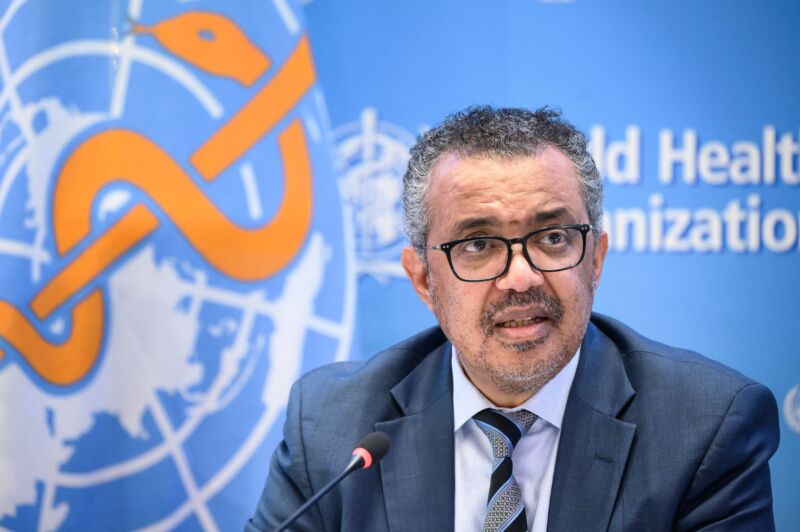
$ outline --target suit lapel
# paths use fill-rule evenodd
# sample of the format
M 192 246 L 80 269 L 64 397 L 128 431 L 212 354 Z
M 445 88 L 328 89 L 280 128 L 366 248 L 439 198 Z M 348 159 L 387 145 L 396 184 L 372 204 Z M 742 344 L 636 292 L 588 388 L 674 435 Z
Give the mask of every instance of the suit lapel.
M 628 379 L 619 351 L 613 343 L 590 322 L 581 349 L 581 356 L 565 412 L 554 475 L 547 530 L 607 530 L 634 435 L 636 426 L 616 418 L 635 393 Z
M 417 368 L 391 391 L 404 417 L 376 424 L 375 428 L 388 434 L 391 440 L 391 450 L 380 464 L 381 478 L 390 530 L 452 530 L 454 525 L 454 463 L 452 381 L 450 366 L 451 343 L 447 342 L 423 360 Z

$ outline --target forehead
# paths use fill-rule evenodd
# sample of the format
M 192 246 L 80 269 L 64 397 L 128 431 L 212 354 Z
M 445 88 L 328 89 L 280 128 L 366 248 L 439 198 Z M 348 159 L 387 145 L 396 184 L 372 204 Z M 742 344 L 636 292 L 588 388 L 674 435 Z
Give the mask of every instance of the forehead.
M 581 188 L 574 165 L 565 154 L 556 148 L 548 147 L 535 156 L 512 158 L 460 156 L 456 154 L 444 154 L 436 163 L 431 173 L 428 200 L 431 216 L 431 232 L 452 232 L 482 225 L 500 228 L 529 227 L 546 223 L 573 223 L 585 221 L 587 216 Z

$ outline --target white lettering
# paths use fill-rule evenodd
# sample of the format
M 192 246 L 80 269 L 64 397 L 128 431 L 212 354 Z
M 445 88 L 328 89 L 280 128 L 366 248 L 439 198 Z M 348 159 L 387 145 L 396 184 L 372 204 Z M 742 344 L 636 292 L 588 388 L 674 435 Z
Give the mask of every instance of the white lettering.
M 683 166 L 683 180 L 688 184 L 694 184 L 696 181 L 696 167 L 697 135 L 695 131 L 691 129 L 685 130 L 683 134 L 683 146 L 681 149 L 674 147 L 674 140 L 672 131 L 668 129 L 662 129 L 659 134 L 659 181 L 663 184 L 672 184 L 674 177 L 673 170 L 675 165 L 679 164 Z
M 800 184 L 800 172 L 794 171 L 795 166 L 795 154 L 800 152 L 800 146 L 794 142 L 791 133 L 786 133 L 780 136 L 780 140 L 777 146 L 777 151 L 779 155 L 781 180 L 785 183 L 792 185 L 796 185 Z
M 764 184 L 774 184 L 776 175 L 775 168 L 775 145 L 776 133 L 774 127 L 768 125 L 763 128 L 762 146 Z
M 611 142 L 608 148 L 607 157 L 605 166 L 607 170 L 609 181 L 614 184 L 637 184 L 640 180 L 640 168 L 641 134 L 638 126 L 627 126 L 625 133 L 625 140 Z
M 689 242 L 683 237 L 691 223 L 691 212 L 687 209 L 666 209 L 665 214 L 666 220 L 669 225 L 665 235 L 664 244 L 664 250 L 668 252 L 686 252 L 690 250 Z
M 638 126 L 632 125 L 625 128 L 625 140 L 611 141 L 606 148 L 606 129 L 602 126 L 595 126 L 590 129 L 590 137 L 588 149 L 594 160 L 600 174 L 615 185 L 639 184 L 641 177 L 641 133 Z
M 724 210 L 722 215 L 725 221 L 726 231 L 726 244 L 729 249 L 736 252 L 742 252 L 746 251 L 745 243 L 742 238 L 741 233 L 741 224 L 746 220 L 746 214 L 742 209 L 738 200 L 732 200 Z
M 628 249 L 628 241 L 629 227 L 633 235 L 633 249 L 640 252 L 646 250 L 646 242 L 647 238 L 646 229 L 647 224 L 645 214 L 641 209 L 617 209 L 614 214 L 614 248 L 619 251 L 624 251 Z
M 762 230 L 762 238 L 765 248 L 771 251 L 778 252 L 784 252 L 794 247 L 797 237 L 797 226 L 794 217 L 791 212 L 783 209 L 775 209 L 767 213 L 764 217 L 764 222 Z M 781 226 L 782 230 L 777 229 Z
M 605 128 L 599 124 L 590 128 L 587 148 L 594 161 L 597 168 L 598 172 L 602 177 L 606 177 L 605 156 L 604 158 L 605 146 Z
M 748 251 L 753 252 L 757 252 L 760 247 L 760 237 L 759 230 L 761 223 L 761 214 L 760 210 L 761 204 L 761 197 L 757 194 L 750 194 L 747 199 L 747 203 L 749 210 L 747 217 L 747 225 L 746 230 Z
M 702 182 L 714 186 L 733 185 L 774 185 L 779 181 L 791 186 L 800 186 L 800 137 L 795 137 L 792 132 L 783 133 L 778 140 L 774 126 L 766 125 L 763 130 L 761 147 L 750 141 L 738 141 L 728 145 L 717 140 L 700 143 L 695 129 L 684 129 L 680 146 L 671 130 L 663 128 L 659 133 L 659 149 L 658 178 L 661 184 L 670 185 L 677 179 L 689 185 L 696 185 L 698 177 Z M 641 144 L 638 130 L 631 135 L 626 134 L 626 140 L 615 147 L 613 161 L 607 157 L 606 167 L 620 183 L 631 182 L 631 167 L 628 163 L 623 167 L 619 161 L 627 161 L 634 154 L 632 150 Z
M 727 167 L 730 161 L 729 154 L 726 146 L 719 142 L 711 141 L 702 145 L 699 154 L 699 173 L 702 180 L 712 185 L 724 185 L 727 177 Z
M 649 202 L 651 210 L 649 224 L 650 222 L 650 247 L 651 251 L 660 251 L 662 243 L 661 239 L 663 232 L 663 217 L 660 209 L 663 205 L 664 201 L 662 196 L 659 194 L 652 194 L 649 199 Z
M 732 149 L 734 157 L 730 169 L 731 180 L 737 185 L 758 184 L 760 180 L 760 171 L 759 150 L 755 143 L 744 141 L 734 143 Z
M 722 223 L 719 213 L 711 209 L 700 209 L 695 212 L 694 221 L 690 236 L 692 250 L 702 253 L 711 252 L 719 252 L 722 248 Z
M 750 194 L 746 200 L 746 211 L 741 199 L 731 199 L 722 210 L 706 207 L 693 209 L 683 208 L 666 208 L 665 198 L 659 194 L 652 194 L 648 199 L 649 209 L 635 208 L 623 208 L 604 213 L 603 218 L 608 227 L 610 248 L 614 251 L 681 253 L 717 253 L 727 250 L 738 253 L 758 253 L 762 248 L 767 251 L 781 253 L 800 248 L 800 213 L 778 208 L 762 212 L 762 198 L 757 194 Z

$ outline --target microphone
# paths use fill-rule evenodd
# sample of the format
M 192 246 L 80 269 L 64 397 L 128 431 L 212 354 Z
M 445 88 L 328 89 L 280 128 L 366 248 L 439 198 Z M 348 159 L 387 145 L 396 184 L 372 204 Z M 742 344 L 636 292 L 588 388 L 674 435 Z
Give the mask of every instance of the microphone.
M 378 462 L 385 456 L 390 447 L 390 439 L 384 432 L 376 431 L 365 436 L 356 446 L 352 453 L 353 458 L 342 472 L 309 499 L 290 517 L 280 525 L 276 532 L 281 532 L 287 529 L 291 524 L 348 475 L 354 471 L 361 468 L 366 469 Z

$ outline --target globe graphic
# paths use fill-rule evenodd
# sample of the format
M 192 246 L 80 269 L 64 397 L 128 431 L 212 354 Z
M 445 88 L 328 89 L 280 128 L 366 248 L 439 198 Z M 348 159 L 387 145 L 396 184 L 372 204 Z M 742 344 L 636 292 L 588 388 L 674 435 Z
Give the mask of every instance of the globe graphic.
M 266 474 L 268 456 L 280 437 L 280 422 L 291 383 L 304 371 L 322 363 L 346 359 L 350 350 L 355 301 L 355 250 L 346 245 L 343 215 L 324 142 L 313 134 L 324 122 L 314 89 L 294 110 L 303 118 L 314 176 L 314 211 L 311 228 L 298 253 L 285 269 L 259 282 L 240 282 L 210 266 L 142 191 L 124 182 L 103 191 L 96 200 L 91 222 L 98 235 L 135 204 L 147 205 L 159 217 L 159 229 L 92 280 L 92 287 L 102 290 L 105 304 L 103 351 L 91 373 L 76 385 L 59 389 L 44 382 L 0 336 L 0 396 L 4 401 L 4 431 L 17 436 L 2 439 L 0 466 L 8 481 L 0 484 L 0 527 L 15 529 L 93 529 L 104 530 L 239 529 L 254 507 Z M 109 128 L 127 127 L 151 138 L 179 162 L 247 99 L 243 90 L 203 76 L 147 39 L 129 34 L 113 39 L 87 38 L 76 25 L 74 35 L 35 50 L 15 49 L 6 41 L 1 55 L 14 58 L 1 95 L 4 111 L 0 187 L 0 278 L 15 280 L 0 287 L 0 299 L 20 310 L 48 341 L 58 343 L 71 333 L 70 302 L 40 323 L 27 309 L 31 298 L 73 258 L 56 252 L 49 206 L 61 163 L 84 139 Z M 236 224 L 247 227 L 266 223 L 280 198 L 280 169 L 266 139 L 204 191 Z M 109 80 L 107 89 L 97 94 L 61 82 L 88 78 Z M 12 31 L 25 10 L 16 5 L 5 12 L 6 31 Z
M 782 411 L 784 419 L 790 428 L 795 432 L 800 434 L 800 385 L 795 385 L 789 390 L 784 398 Z

